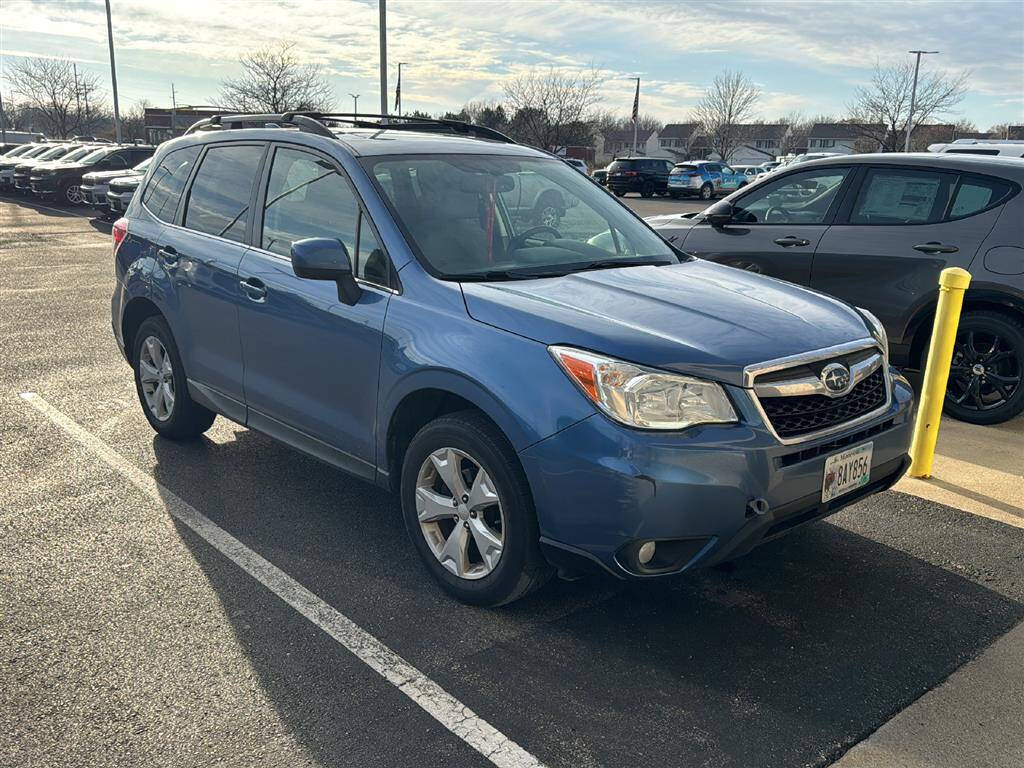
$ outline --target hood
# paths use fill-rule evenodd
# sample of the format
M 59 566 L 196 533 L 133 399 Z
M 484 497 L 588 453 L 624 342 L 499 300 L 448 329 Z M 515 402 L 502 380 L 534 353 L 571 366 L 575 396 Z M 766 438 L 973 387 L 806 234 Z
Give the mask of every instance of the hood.
M 81 173 L 87 171 L 92 166 L 84 165 L 78 162 L 74 162 L 70 163 L 57 163 L 52 167 L 56 172 L 73 173 Z
M 463 283 L 468 312 L 476 320 L 543 343 L 576 346 L 633 362 L 741 385 L 744 366 L 870 337 L 869 330 L 857 312 L 844 302 L 792 284 L 697 259 L 683 264 L 660 267 L 648 266 L 584 272 L 564 277 L 494 283 Z
M 120 176 L 110 180 L 108 185 L 112 188 L 125 189 L 135 188 L 139 186 L 144 175 L 142 173 L 128 176 Z
M 691 213 L 658 215 L 643 218 L 645 222 L 667 241 L 679 249 L 688 230 L 701 221 L 701 212 L 693 212 Z
M 119 170 L 96 171 L 85 174 L 82 179 L 95 182 L 107 183 L 112 180 L 128 176 L 134 175 L 130 170 L 118 169 Z

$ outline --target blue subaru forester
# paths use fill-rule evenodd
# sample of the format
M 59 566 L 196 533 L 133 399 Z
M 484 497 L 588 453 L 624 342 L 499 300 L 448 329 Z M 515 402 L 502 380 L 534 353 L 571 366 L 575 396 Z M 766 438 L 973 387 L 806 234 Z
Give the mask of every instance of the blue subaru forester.
M 143 412 L 156 432 L 169 439 L 196 438 L 220 414 L 399 494 L 410 537 L 435 580 L 467 603 L 497 605 L 518 599 L 550 577 L 595 568 L 625 579 L 663 576 L 740 556 L 767 540 L 893 484 L 908 466 L 912 392 L 904 378 L 888 366 L 885 332 L 871 314 L 810 290 L 687 256 L 674 249 L 603 189 L 559 160 L 482 128 L 449 121 L 383 120 L 310 113 L 210 118 L 160 147 L 134 200 L 113 230 L 117 283 L 112 302 L 113 331 L 132 367 Z

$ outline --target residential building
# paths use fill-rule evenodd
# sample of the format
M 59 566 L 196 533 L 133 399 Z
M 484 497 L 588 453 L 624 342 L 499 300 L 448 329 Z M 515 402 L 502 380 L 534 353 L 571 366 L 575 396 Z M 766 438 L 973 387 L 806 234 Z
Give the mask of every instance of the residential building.
M 616 157 L 637 156 L 665 156 L 658 154 L 658 142 L 659 132 L 651 129 L 638 129 L 636 136 L 636 149 L 634 153 L 634 135 L 633 128 L 619 130 L 610 130 L 597 137 L 595 151 L 595 155 L 598 167 L 604 166 Z
M 852 123 L 816 123 L 811 129 L 808 136 L 807 152 L 830 152 L 840 154 L 851 154 L 867 151 L 878 151 L 880 144 L 865 135 L 869 132 L 878 135 L 885 129 L 881 124 L 860 126 Z

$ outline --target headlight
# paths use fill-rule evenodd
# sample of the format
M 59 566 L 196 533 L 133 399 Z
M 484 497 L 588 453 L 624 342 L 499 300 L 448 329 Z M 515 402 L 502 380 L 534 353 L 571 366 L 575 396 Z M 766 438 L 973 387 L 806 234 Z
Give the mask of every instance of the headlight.
M 872 335 L 881 346 L 883 350 L 884 359 L 888 364 L 888 342 L 886 330 L 878 318 L 871 312 L 863 308 L 857 307 L 857 310 L 867 322 L 871 330 Z
M 557 362 L 588 398 L 613 419 L 628 426 L 648 429 L 677 430 L 704 423 L 731 423 L 737 421 L 736 414 L 722 388 L 713 382 L 647 368 L 569 347 L 551 346 L 549 350 Z

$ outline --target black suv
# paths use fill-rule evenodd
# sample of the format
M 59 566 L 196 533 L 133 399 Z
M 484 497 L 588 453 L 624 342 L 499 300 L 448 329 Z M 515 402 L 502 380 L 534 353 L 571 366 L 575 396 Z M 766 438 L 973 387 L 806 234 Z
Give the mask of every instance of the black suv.
M 616 159 L 607 167 L 607 187 L 620 197 L 629 192 L 638 192 L 643 198 L 650 198 L 656 194 L 668 195 L 667 185 L 669 174 L 673 166 L 671 161 L 660 158 L 635 157 Z
M 61 164 L 39 169 L 33 172 L 30 180 L 32 193 L 44 198 L 53 197 L 59 201 L 76 206 L 84 201 L 80 187 L 84 173 L 93 171 L 122 170 L 126 172 L 145 159 L 152 156 L 155 150 L 154 146 L 133 145 L 127 146 L 108 145 L 99 147 L 74 162 Z
M 894 364 L 921 368 L 928 347 L 938 294 L 938 275 L 945 266 L 969 269 L 973 279 L 966 294 L 951 369 L 945 409 L 952 417 L 978 424 L 1000 423 L 1024 411 L 1024 193 L 1024 161 L 1012 158 L 927 153 L 832 156 L 776 171 L 765 179 L 736 192 L 700 213 L 651 217 L 647 219 L 671 244 L 696 256 L 805 285 L 875 313 L 886 328 Z

